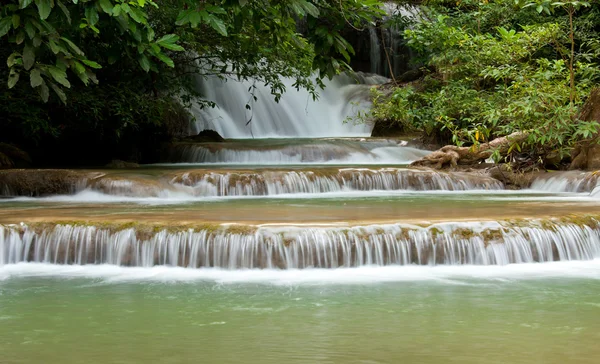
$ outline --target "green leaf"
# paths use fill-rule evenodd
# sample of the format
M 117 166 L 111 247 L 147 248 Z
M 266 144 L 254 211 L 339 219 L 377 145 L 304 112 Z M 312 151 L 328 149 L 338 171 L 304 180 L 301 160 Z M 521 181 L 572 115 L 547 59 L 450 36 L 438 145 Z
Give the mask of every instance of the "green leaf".
M 148 72 L 150 69 L 150 62 L 148 58 L 147 58 L 145 54 L 141 54 L 138 60 L 140 65 L 145 72 Z
M 66 72 L 56 67 L 49 66 L 47 69 L 50 74 L 54 80 L 65 87 L 70 88 L 70 83 L 67 78 Z
M 99 3 L 100 6 L 103 11 L 107 14 L 112 15 L 113 13 L 113 6 L 110 0 L 100 0 Z
M 33 69 L 30 73 L 30 83 L 32 88 L 34 88 L 40 86 L 43 82 L 40 71 L 36 68 L 37 69 Z
M 210 26 L 220 34 L 224 36 L 227 36 L 227 30 L 225 24 L 219 19 L 215 17 L 211 17 L 210 20 Z
M 19 8 L 22 9 L 23 9 L 30 5 L 33 1 L 34 0 L 19 0 Z
M 179 38 L 177 35 L 173 34 L 168 34 L 164 36 L 157 40 L 157 43 L 165 43 L 172 44 L 176 43 L 179 39 Z
M 145 13 L 141 10 L 138 8 L 132 7 L 128 12 L 128 13 L 132 19 L 136 22 L 140 24 L 145 24 L 147 23 Z
M 239 0 L 239 4 L 242 8 L 243 7 L 248 3 L 248 0 Z
M 29 70 L 34 65 L 35 61 L 35 51 L 33 47 L 28 43 L 27 43 L 24 48 L 22 57 L 23 59 L 23 66 L 25 70 Z
M 85 55 L 84 54 L 82 50 L 70 40 L 64 37 L 61 37 L 62 40 L 77 54 L 81 56 Z
M 67 19 L 68 24 L 71 24 L 71 19 L 69 10 L 68 10 L 62 2 L 63 1 L 58 0 L 57 3 L 59 7 L 60 8 Z
M 14 29 L 17 29 L 20 25 L 20 16 L 16 14 L 15 13 L 12 17 L 12 24 Z
M 11 27 L 12 23 L 12 21 L 11 17 L 5 17 L 1 19 L 0 20 L 0 37 L 2 37 L 6 35 L 9 31 Z
M 63 103 L 64 104 L 66 104 L 66 98 L 67 100 L 65 93 L 55 84 L 51 82 L 49 82 L 50 86 L 57 95 L 59 98 Z
M 86 71 L 86 69 L 84 65 L 77 61 L 73 61 L 73 66 L 77 74 L 85 73 Z
M 15 43 L 18 45 L 22 44 L 25 38 L 25 32 L 21 30 L 21 31 L 18 32 L 15 38 Z
M 162 53 L 158 53 L 156 56 L 156 57 L 168 66 L 172 68 L 174 67 L 174 63 L 173 60 L 164 54 Z
M 121 5 L 119 4 L 116 4 L 112 10 L 112 13 L 115 17 L 120 15 L 122 11 Z
M 40 97 L 41 98 L 43 102 L 48 102 L 49 96 L 49 89 L 45 82 L 43 82 L 40 86 L 38 90 Z
M 20 74 L 16 69 L 12 68 L 11 68 L 8 79 L 8 88 L 10 89 L 14 87 L 17 83 L 19 80 Z
M 50 14 L 52 10 L 52 5 L 51 0 L 35 0 L 35 2 L 37 6 L 40 17 L 43 20 L 47 19 Z
M 13 52 L 7 59 L 7 65 L 9 68 L 16 64 L 17 63 L 16 60 L 19 55 L 20 57 L 20 54 L 16 52 Z
M 160 46 L 166 49 L 168 49 L 174 51 L 184 51 L 184 48 L 179 45 L 175 44 L 163 44 L 159 43 Z
M 85 16 L 88 21 L 89 24 L 93 26 L 97 23 L 99 19 L 99 15 L 95 7 L 96 6 L 90 6 L 85 8 Z
M 82 59 L 81 62 L 82 62 L 86 65 L 92 68 L 97 69 L 101 69 L 102 67 L 101 65 L 96 62 L 90 60 L 84 59 Z
M 31 39 L 35 36 L 36 32 L 36 31 L 32 22 L 25 22 L 25 30 L 30 39 Z M 0 32 L 0 36 L 2 35 Z

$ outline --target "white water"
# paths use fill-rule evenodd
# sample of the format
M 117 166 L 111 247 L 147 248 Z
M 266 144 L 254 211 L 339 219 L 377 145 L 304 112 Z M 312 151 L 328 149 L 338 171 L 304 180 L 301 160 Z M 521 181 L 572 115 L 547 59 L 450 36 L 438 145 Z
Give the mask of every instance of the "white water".
M 147 237 L 139 237 L 137 231 L 131 228 L 113 232 L 92 226 L 79 226 L 61 225 L 38 232 L 25 226 L 0 226 L 0 265 L 27 262 L 82 265 L 91 264 L 108 264 L 126 266 L 151 267 L 157 265 L 180 266 L 191 268 L 212 267 L 231 269 L 277 268 L 284 269 L 356 267 L 375 265 L 505 265 L 515 263 L 524 263 L 600 259 L 600 231 L 595 227 L 566 223 L 533 220 L 521 227 L 498 222 L 476 223 L 438 223 L 425 228 L 406 224 L 356 226 L 351 228 L 302 226 L 258 227 L 250 231 L 222 226 L 218 229 L 172 232 L 164 230 Z
M 590 193 L 594 191 L 598 185 L 598 179 L 600 176 L 595 172 L 570 171 L 571 172 L 554 172 L 548 175 L 536 179 L 532 184 L 530 188 L 534 190 L 550 192 L 585 192 Z
M 198 86 L 205 99 L 216 103 L 217 108 L 202 108 L 197 104 L 193 105 L 191 110 L 196 119 L 194 133 L 207 129 L 215 130 L 225 138 L 322 137 L 369 136 L 371 127 L 363 123 L 357 125 L 346 121 L 356 116 L 358 112 L 366 110 L 370 105 L 368 98 L 370 85 L 366 84 L 356 84 L 347 76 L 339 76 L 330 81 L 325 79 L 326 88 L 320 91 L 318 100 L 314 100 L 308 91 L 302 89 L 296 90 L 293 86 L 293 80 L 285 79 L 286 91 L 277 104 L 274 99 L 269 87 L 261 82 L 229 80 L 222 80 L 216 77 L 199 79 Z M 362 77 L 364 81 L 372 84 L 385 82 L 383 77 Z M 253 86 L 257 101 L 253 101 L 250 90 Z M 246 109 L 247 104 L 251 106 L 251 110 Z
M 42 277 L 98 279 L 108 283 L 148 281 L 159 282 L 191 282 L 206 281 L 227 284 L 245 283 L 283 285 L 372 284 L 388 282 L 401 282 L 432 281 L 444 284 L 481 284 L 480 279 L 492 284 L 507 280 L 516 281 L 544 279 L 589 279 L 600 280 L 600 259 L 588 261 L 576 261 L 527 264 L 514 264 L 503 266 L 488 266 L 483 269 L 478 266 L 387 266 L 383 267 L 369 266 L 355 268 L 284 270 L 229 270 L 214 268 L 191 269 L 178 267 L 157 266 L 149 268 L 133 267 L 123 267 L 111 265 L 88 265 L 82 266 L 35 263 L 22 263 L 0 266 L 0 280 L 13 278 Z
M 158 200 L 181 202 L 194 201 L 216 197 L 287 196 L 300 197 L 307 193 L 311 198 L 339 196 L 368 195 L 360 192 L 370 191 L 377 192 L 372 195 L 382 195 L 382 191 L 390 191 L 392 195 L 402 191 L 417 191 L 440 190 L 446 191 L 491 190 L 500 190 L 504 186 L 498 181 L 488 177 L 414 169 L 388 168 L 369 169 L 365 168 L 343 168 L 341 169 L 324 169 L 312 171 L 267 170 L 262 171 L 192 170 L 185 172 L 176 172 L 151 179 L 109 175 L 94 178 L 84 177 L 69 189 L 68 194 L 44 198 L 40 201 L 105 202 L 144 202 L 147 197 L 149 204 Z M 0 185 L 0 189 L 5 191 L 4 196 L 17 196 L 17 192 L 11 192 L 11 187 Z M 6 202 L 12 200 L 0 200 Z
M 271 150 L 243 150 L 224 147 L 214 152 L 204 146 L 191 144 L 179 146 L 173 152 L 170 158 L 174 163 L 164 163 L 156 165 L 188 165 L 200 164 L 239 165 L 243 164 L 260 165 L 321 165 L 325 164 L 332 165 L 339 165 L 408 164 L 429 154 L 431 152 L 410 147 L 400 146 L 388 146 L 371 149 L 356 147 L 352 148 L 339 146 L 288 146 Z

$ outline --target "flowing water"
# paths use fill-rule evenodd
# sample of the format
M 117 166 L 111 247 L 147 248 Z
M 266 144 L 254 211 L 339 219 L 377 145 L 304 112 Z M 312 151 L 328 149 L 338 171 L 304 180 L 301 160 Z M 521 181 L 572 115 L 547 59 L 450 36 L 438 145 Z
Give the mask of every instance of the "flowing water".
M 213 127 L 228 137 L 275 136 L 271 139 L 243 139 L 217 143 L 177 142 L 164 152 L 163 163 L 130 170 L 0 170 L 0 363 L 11 363 L 382 363 L 597 363 L 600 320 L 600 196 L 596 172 L 541 173 L 528 190 L 513 191 L 480 170 L 468 172 L 442 172 L 406 166 L 428 152 L 409 147 L 406 141 L 365 138 L 306 139 L 311 136 L 367 135 L 368 126 L 342 123 L 348 112 L 348 100 L 356 99 L 373 79 L 357 84 L 339 77 L 319 101 L 305 103 L 305 94 L 293 93 L 280 105 L 256 104 L 252 123 L 245 127 L 243 100 L 248 84 L 208 80 L 203 84 L 220 109 L 197 111 L 198 129 Z

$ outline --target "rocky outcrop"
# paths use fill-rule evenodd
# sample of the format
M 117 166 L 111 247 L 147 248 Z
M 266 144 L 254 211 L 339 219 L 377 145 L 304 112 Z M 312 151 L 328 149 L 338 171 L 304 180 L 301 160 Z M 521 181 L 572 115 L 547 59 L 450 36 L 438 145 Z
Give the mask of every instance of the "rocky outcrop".
M 58 169 L 50 170 L 27 170 L 23 169 L 17 170 L 8 170 L 0 171 L 0 196 L 42 196 L 73 193 L 77 190 L 85 187 L 87 179 L 101 174 L 99 173 L 91 173 L 68 170 L 62 170 Z

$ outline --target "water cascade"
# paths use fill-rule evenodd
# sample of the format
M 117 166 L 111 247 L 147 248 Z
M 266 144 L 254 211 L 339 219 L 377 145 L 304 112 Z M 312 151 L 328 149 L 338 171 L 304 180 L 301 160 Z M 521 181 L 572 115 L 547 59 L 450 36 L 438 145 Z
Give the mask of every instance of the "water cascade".
M 365 191 L 425 191 L 436 190 L 453 191 L 476 190 L 497 190 L 504 189 L 502 183 L 493 178 L 457 172 L 441 172 L 430 170 L 399 168 L 318 168 L 311 170 L 218 170 L 200 169 L 166 172 L 161 175 L 139 176 L 141 175 L 84 173 L 62 182 L 50 195 L 71 195 L 86 191 L 93 191 L 112 196 L 151 197 L 167 197 L 174 194 L 178 194 L 183 197 L 249 196 L 269 196 L 287 194 L 340 192 Z M 3 182 L 0 174 L 0 196 L 38 196 L 40 191 L 19 185 L 13 180 Z M 33 172 L 29 175 L 36 175 L 38 179 L 43 179 L 46 174 L 42 171 Z M 16 175 L 22 176 L 23 172 Z
M 320 91 L 318 100 L 314 100 L 308 91 L 295 89 L 293 80 L 283 79 L 287 90 L 277 104 L 274 99 L 269 87 L 262 82 L 252 81 L 223 80 L 216 77 L 198 78 L 197 86 L 205 99 L 216 103 L 216 108 L 202 107 L 196 103 L 191 110 L 196 119 L 193 134 L 205 129 L 215 130 L 225 138 L 271 138 L 294 137 L 349 137 L 370 135 L 371 126 L 364 123 L 355 123 L 351 120 L 360 112 L 369 107 L 369 90 L 371 85 L 383 83 L 387 80 L 379 76 L 367 76 L 351 77 L 343 75 L 330 80 L 325 80 L 326 88 Z M 258 98 L 254 102 L 251 91 Z M 245 107 L 250 106 L 250 110 Z
M 366 142 L 347 140 L 322 140 L 314 141 L 304 140 L 284 141 L 279 140 L 260 143 L 262 144 L 257 145 L 251 141 L 243 141 L 229 142 L 225 145 L 221 143 L 182 143 L 172 146 L 169 150 L 166 161 L 170 163 L 258 164 L 266 165 L 284 164 L 407 164 L 426 155 L 427 151 L 405 146 L 394 141 Z
M 442 223 L 424 227 L 404 224 L 359 226 L 347 228 L 323 227 L 259 227 L 239 225 L 201 228 L 178 231 L 126 228 L 121 230 L 91 226 L 57 225 L 53 227 L 0 226 L 0 265 L 23 262 L 62 264 L 105 264 L 146 267 L 158 265 L 179 266 L 191 268 L 214 267 L 229 269 L 275 268 L 284 269 L 355 267 L 369 265 L 460 265 L 464 264 L 491 265 L 576 260 L 588 260 L 600 258 L 600 231 L 597 220 L 588 218 L 585 223 L 546 221 L 525 221 L 519 225 L 503 222 L 473 223 Z
M 593 192 L 598 184 L 599 175 L 595 172 L 590 172 L 571 171 L 567 172 L 554 172 L 548 175 L 535 179 L 531 185 L 531 189 L 556 193 L 559 192 L 569 192 L 573 193 L 582 192 Z

